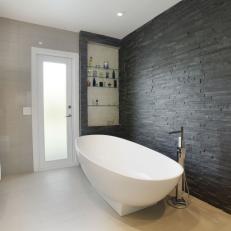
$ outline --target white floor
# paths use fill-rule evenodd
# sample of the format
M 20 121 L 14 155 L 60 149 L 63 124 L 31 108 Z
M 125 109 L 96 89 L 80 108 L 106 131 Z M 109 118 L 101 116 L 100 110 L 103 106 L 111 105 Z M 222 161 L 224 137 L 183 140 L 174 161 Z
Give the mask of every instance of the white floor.
M 0 231 L 115 231 L 127 230 L 130 231 L 154 231 L 175 230 L 179 231 L 184 230 L 213 231 L 231 231 L 231 216 L 205 203 L 193 198 L 192 203 L 189 208 L 182 210 L 176 210 L 167 206 L 163 201 L 157 205 L 134 214 L 121 218 L 101 199 L 86 179 L 79 167 L 72 168 L 52 171 L 33 174 L 29 174 L 7 177 L 0 182 Z M 112 188 L 117 186 L 112 183 Z

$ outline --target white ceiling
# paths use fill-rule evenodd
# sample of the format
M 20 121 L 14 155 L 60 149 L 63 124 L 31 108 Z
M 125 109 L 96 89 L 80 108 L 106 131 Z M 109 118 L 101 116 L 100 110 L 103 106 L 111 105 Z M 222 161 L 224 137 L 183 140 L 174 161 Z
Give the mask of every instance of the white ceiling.
M 102 34 L 118 38 L 122 38 L 147 22 L 180 1 L 181 0 L 0 0 L 0 17 L 4 17 L 42 25 L 78 32 L 81 30 Z M 125 12 L 123 17 L 116 16 L 116 12 Z

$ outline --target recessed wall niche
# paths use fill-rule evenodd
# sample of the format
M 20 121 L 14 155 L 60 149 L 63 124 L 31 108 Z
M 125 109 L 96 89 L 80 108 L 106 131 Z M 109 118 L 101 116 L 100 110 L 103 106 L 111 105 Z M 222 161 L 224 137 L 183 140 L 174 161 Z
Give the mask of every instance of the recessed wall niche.
M 94 90 L 97 91 L 96 89 L 90 89 L 88 80 L 94 81 L 90 76 L 88 79 L 88 68 L 89 62 L 88 55 L 90 58 L 88 47 L 89 43 L 90 44 L 102 45 L 104 47 L 113 48 L 117 48 L 117 52 L 119 52 L 121 40 L 115 38 L 97 34 L 91 33 L 84 31 L 80 31 L 79 38 L 79 52 L 80 60 L 79 58 L 80 66 L 79 64 L 80 70 L 80 129 L 80 135 L 100 134 L 111 135 L 120 137 L 124 137 L 124 131 L 121 126 L 119 121 L 121 117 L 121 111 L 118 106 L 116 109 L 120 114 L 118 117 L 118 125 L 115 126 L 116 122 L 112 125 L 107 125 L 105 122 L 104 125 L 91 126 L 88 122 L 88 112 L 90 113 L 88 109 L 88 102 L 91 106 L 92 101 L 88 101 L 88 91 Z M 95 63 L 98 58 L 93 58 L 92 65 L 103 65 L 103 63 Z M 103 109 L 98 107 L 95 109 L 90 110 L 92 111 L 101 110 L 102 112 L 110 109 Z M 108 61 L 109 65 L 109 68 L 112 67 L 112 61 L 103 59 L 101 62 Z M 101 115 L 101 122 L 104 116 L 109 114 L 100 113 Z M 119 87 L 121 79 L 118 79 L 118 87 Z M 91 113 L 92 117 L 96 112 Z M 106 90 L 110 89 L 101 89 L 101 91 Z M 119 58 L 116 60 L 120 62 Z M 119 92 L 119 89 L 116 90 Z M 101 103 L 104 103 L 103 100 Z M 119 99 L 119 93 L 118 96 Z
M 119 125 L 119 68 L 119 52 L 118 47 L 95 43 L 88 43 L 88 50 L 87 77 L 87 98 L 88 120 L 88 126 L 110 126 Z

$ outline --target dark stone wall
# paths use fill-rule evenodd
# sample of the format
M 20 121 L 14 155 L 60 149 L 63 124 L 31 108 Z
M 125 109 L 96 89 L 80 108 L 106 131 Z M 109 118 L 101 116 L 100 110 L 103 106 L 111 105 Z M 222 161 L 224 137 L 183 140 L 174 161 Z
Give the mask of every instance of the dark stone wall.
M 88 117 L 87 94 L 87 76 L 88 54 L 88 43 L 91 42 L 108 45 L 118 47 L 120 46 L 120 41 L 121 40 L 110 37 L 92 33 L 81 31 L 79 37 L 79 41 L 80 69 L 79 77 L 80 75 L 80 131 L 80 135 L 99 134 L 113 135 L 115 136 L 124 137 L 123 132 L 121 126 L 105 126 L 89 127 L 88 124 Z
M 190 187 L 191 194 L 224 210 L 231 213 L 231 0 L 184 0 L 123 39 L 120 51 L 120 67 L 121 71 L 120 86 L 120 121 L 126 137 L 131 140 L 149 147 L 169 156 L 174 159 L 176 155 L 176 144 L 177 136 L 169 135 L 168 132 L 184 126 L 185 130 L 185 140 L 187 153 L 186 166 L 186 171 Z

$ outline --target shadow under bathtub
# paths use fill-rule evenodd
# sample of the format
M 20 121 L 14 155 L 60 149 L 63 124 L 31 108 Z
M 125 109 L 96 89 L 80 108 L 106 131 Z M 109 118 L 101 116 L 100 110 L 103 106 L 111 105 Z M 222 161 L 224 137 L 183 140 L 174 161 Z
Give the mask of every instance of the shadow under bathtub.
M 187 209 L 175 209 L 168 206 L 165 199 L 150 207 L 126 216 L 121 217 L 115 213 L 111 214 L 114 217 L 121 222 L 137 230 L 142 231 L 154 231 L 177 230 L 181 231 L 186 230 L 193 230 L 198 225 L 200 214 L 199 210 L 197 208 L 193 208 L 192 211 Z
M 148 227 L 153 226 L 152 224 L 156 222 L 163 217 L 163 216 L 165 212 L 166 206 L 164 201 L 161 201 L 156 204 L 152 206 L 139 211 L 125 216 L 121 217 L 112 210 L 111 209 L 110 215 L 121 222 L 131 227 L 133 227 L 137 229 L 138 230 L 146 230 L 150 231 Z

